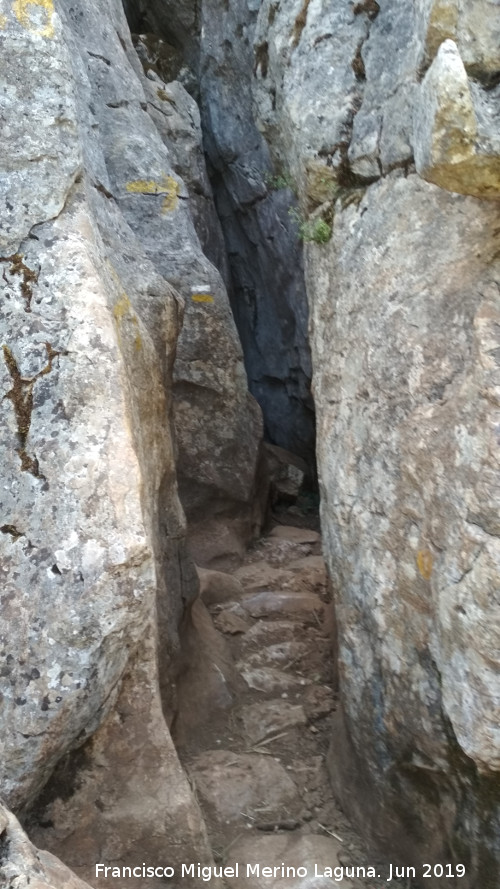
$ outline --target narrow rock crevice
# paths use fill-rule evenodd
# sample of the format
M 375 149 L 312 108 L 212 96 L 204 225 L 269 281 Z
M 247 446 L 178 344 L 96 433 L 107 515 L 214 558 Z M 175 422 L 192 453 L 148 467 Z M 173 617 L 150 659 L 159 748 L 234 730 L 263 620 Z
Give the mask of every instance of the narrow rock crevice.
M 308 486 L 315 487 L 315 415 L 311 387 L 311 364 L 307 330 L 308 313 L 303 270 L 302 247 L 293 213 L 297 203 L 290 179 L 275 170 L 266 144 L 253 121 L 250 85 L 247 75 L 256 65 L 263 76 L 266 63 L 265 46 L 257 47 L 255 58 L 251 40 L 257 13 L 231 6 L 223 16 L 224 40 L 220 41 L 223 57 L 215 59 L 206 48 L 210 45 L 210 30 L 217 27 L 217 11 L 208 4 L 199 5 L 191 21 L 206 30 L 203 47 L 197 42 L 196 31 L 183 29 L 178 14 L 166 3 L 160 16 L 154 4 L 149 4 L 147 13 L 141 13 L 141 4 L 125 3 L 132 31 L 141 27 L 156 33 L 133 37 L 145 69 L 161 72 L 161 59 L 174 39 L 183 56 L 178 61 L 176 74 L 199 102 L 206 158 L 213 196 L 224 239 L 225 257 L 221 256 L 220 244 L 215 250 L 213 233 L 198 215 L 198 233 L 207 257 L 217 265 L 227 284 L 231 306 L 242 346 L 250 391 L 263 410 L 265 437 L 269 442 L 292 452 L 306 461 Z M 196 72 L 196 84 L 190 83 L 186 77 L 186 67 Z M 227 73 L 224 98 L 220 93 L 222 69 Z M 173 36 L 170 11 L 177 23 Z M 143 57 L 146 43 L 150 58 Z
M 339 885 L 344 889 L 499 889 L 498 623 L 494 606 L 498 599 L 498 215 L 491 200 L 498 192 L 498 43 L 495 30 L 464 3 L 358 0 L 328 4 L 315 0 L 137 0 L 44 0 L 0 18 L 8 88 L 5 93 L 6 168 L 0 178 L 8 211 L 2 235 L 3 343 L 0 361 L 4 418 L 1 555 L 2 800 L 25 819 L 35 843 L 54 852 L 97 889 L 110 885 L 95 862 L 112 862 L 113 880 L 128 882 L 121 868 L 167 861 L 187 889 L 211 879 L 213 889 L 270 889 L 262 866 L 275 866 L 274 889 Z M 16 842 L 31 863 L 35 851 L 0 804 L 0 883 L 17 887 Z M 158 877 L 140 872 L 130 889 L 152 889 Z M 22 243 L 33 220 L 48 219 L 31 232 L 27 258 Z M 78 175 L 61 211 L 61 185 Z M 71 348 L 63 362 L 51 342 Z M 43 79 L 43 91 L 18 87 Z

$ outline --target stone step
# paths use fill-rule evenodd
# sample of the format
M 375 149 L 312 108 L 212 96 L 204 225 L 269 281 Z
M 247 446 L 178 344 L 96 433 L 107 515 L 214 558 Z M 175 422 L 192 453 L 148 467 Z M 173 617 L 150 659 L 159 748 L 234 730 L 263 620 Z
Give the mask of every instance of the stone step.
M 306 726 L 307 720 L 303 706 L 294 704 L 282 699 L 276 699 L 247 705 L 240 708 L 237 715 L 238 720 L 242 723 L 244 736 L 248 739 L 250 745 L 254 745 L 297 726 Z
M 240 601 L 243 608 L 254 618 L 261 618 L 279 616 L 293 616 L 297 619 L 304 619 L 314 621 L 321 621 L 324 609 L 323 604 L 317 596 L 311 593 L 304 593 L 287 590 L 262 590 L 258 592 L 246 593 Z
M 305 686 L 309 685 L 312 681 L 304 677 L 295 675 L 273 667 L 266 667 L 256 668 L 244 667 L 240 671 L 243 679 L 251 689 L 267 694 L 295 691 Z
M 311 650 L 311 646 L 306 643 L 294 640 L 273 643 L 258 650 L 249 652 L 238 662 L 237 667 L 240 671 L 244 669 L 278 665 L 297 665 L 304 656 Z
M 260 560 L 243 566 L 234 572 L 234 576 L 243 586 L 246 590 L 256 590 L 274 587 L 279 588 L 284 586 L 289 582 L 293 580 L 294 574 L 285 568 L 279 567 L 274 567 L 264 560 Z
M 241 641 L 242 650 L 253 649 L 259 649 L 264 646 L 270 645 L 275 643 L 292 640 L 302 633 L 302 629 L 296 622 L 287 620 L 276 620 L 272 622 L 266 622 L 260 621 L 256 622 Z
M 211 826 L 223 830 L 226 836 L 231 836 L 231 827 L 246 828 L 259 820 L 296 818 L 302 806 L 296 786 L 290 775 L 274 757 L 257 753 L 236 753 L 225 750 L 209 750 L 195 757 L 188 764 L 189 774 L 195 786 L 197 796 L 203 808 L 208 812 Z
M 338 857 L 342 849 L 342 844 L 332 837 L 312 835 L 298 835 L 294 833 L 283 833 L 278 835 L 260 836 L 247 836 L 233 844 L 228 853 L 226 865 L 232 866 L 238 863 L 238 876 L 227 876 L 226 880 L 231 889 L 353 889 L 353 882 L 344 876 L 344 868 L 339 862 Z M 265 868 L 271 869 L 272 875 L 267 872 Z
M 277 539 L 289 541 L 298 544 L 312 544 L 319 543 L 321 539 L 320 534 L 313 530 L 294 526 L 282 525 L 278 525 L 272 529 L 269 535 L 270 539 Z
M 233 575 L 218 571 L 197 567 L 197 571 L 200 583 L 200 595 L 206 606 L 231 600 L 237 600 L 244 592 L 243 588 L 239 580 Z

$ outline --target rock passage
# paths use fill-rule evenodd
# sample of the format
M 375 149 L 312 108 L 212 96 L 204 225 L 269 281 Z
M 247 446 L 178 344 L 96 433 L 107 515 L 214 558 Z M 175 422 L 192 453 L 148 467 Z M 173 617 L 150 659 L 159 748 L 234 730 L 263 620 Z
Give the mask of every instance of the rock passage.
M 206 821 L 216 864 L 214 874 L 221 875 L 232 889 L 300 889 L 335 886 L 349 889 L 385 889 L 388 866 L 368 854 L 333 797 L 325 762 L 331 735 L 330 717 L 337 705 L 332 647 L 333 609 L 318 533 L 306 528 L 278 525 L 248 551 L 242 566 L 231 574 L 201 569 L 201 610 L 208 609 L 214 625 L 197 618 L 199 673 L 190 665 L 189 675 L 180 681 L 180 715 L 174 736 Z M 200 674 L 217 678 L 204 684 L 209 700 L 200 711 L 195 686 L 204 681 Z

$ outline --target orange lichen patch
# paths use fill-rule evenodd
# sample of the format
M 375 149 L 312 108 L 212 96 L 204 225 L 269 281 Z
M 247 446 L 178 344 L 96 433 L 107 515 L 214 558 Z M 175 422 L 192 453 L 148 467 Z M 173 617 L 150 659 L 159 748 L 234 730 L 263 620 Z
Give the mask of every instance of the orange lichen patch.
M 25 28 L 33 33 L 43 37 L 52 38 L 56 35 L 52 21 L 52 16 L 54 12 L 54 5 L 53 0 L 14 0 L 12 7 L 13 12 L 21 25 Z M 33 19 L 31 14 L 36 11 L 30 7 L 38 7 L 45 11 L 46 21 L 45 25 L 41 27 Z
M 171 176 L 164 175 L 160 183 L 154 180 L 137 180 L 128 182 L 125 187 L 127 191 L 134 194 L 153 195 L 164 195 L 162 207 L 162 213 L 173 211 L 177 208 L 180 189 L 179 183 Z
M 7 16 L 3 14 L 0 14 L 0 28 L 1 30 L 5 29 L 5 28 L 7 24 Z
M 198 303 L 214 303 L 214 298 L 211 294 L 205 293 L 194 293 L 190 296 L 192 301 Z
M 429 580 L 431 576 L 433 567 L 433 558 L 431 552 L 426 549 L 418 551 L 416 561 L 419 572 L 425 580 Z

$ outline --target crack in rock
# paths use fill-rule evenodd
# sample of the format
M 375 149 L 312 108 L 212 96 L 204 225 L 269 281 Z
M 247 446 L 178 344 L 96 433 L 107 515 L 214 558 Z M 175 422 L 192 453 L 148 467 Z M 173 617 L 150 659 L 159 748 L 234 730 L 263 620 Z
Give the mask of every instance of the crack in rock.
M 22 281 L 20 287 L 21 293 L 26 302 L 25 311 L 31 313 L 31 302 L 33 295 L 32 285 L 37 283 L 39 277 L 39 273 L 28 267 L 23 261 L 24 257 L 19 253 L 15 253 L 10 256 L 0 256 L 0 262 L 10 262 L 9 274 L 12 276 L 17 275 L 22 276 Z M 6 283 L 9 284 L 4 270 L 2 276 Z
M 54 349 L 49 342 L 44 342 L 47 354 L 47 364 L 35 376 L 28 378 L 22 377 L 18 364 L 9 346 L 3 344 L 2 349 L 5 363 L 12 381 L 12 387 L 2 398 L 11 400 L 13 406 L 17 425 L 17 433 L 21 447 L 16 449 L 21 461 L 21 470 L 29 472 L 39 478 L 45 478 L 41 474 L 36 456 L 30 457 L 25 449 L 31 424 L 33 405 L 33 394 L 35 382 L 41 377 L 52 372 L 54 359 L 61 355 L 66 355 L 67 351 Z

